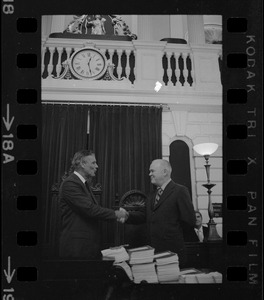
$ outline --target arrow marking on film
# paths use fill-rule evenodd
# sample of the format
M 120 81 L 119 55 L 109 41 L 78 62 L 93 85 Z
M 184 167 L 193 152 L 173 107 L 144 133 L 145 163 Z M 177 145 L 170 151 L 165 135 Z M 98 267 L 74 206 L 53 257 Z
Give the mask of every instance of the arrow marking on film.
M 3 121 L 7 130 L 8 131 L 9 131 L 11 127 L 14 120 L 14 115 L 11 119 L 10 121 L 10 117 L 9 112 L 10 114 L 9 108 L 9 104 L 7 104 L 7 109 L 6 120 L 5 117 L 1 117 L 3 118 Z
M 6 277 L 7 282 L 10 284 L 14 275 L 15 271 L 15 268 L 12 272 L 11 274 L 11 258 L 12 257 L 8 256 L 8 266 L 7 270 L 8 268 L 7 272 L 4 268 L 4 273 Z

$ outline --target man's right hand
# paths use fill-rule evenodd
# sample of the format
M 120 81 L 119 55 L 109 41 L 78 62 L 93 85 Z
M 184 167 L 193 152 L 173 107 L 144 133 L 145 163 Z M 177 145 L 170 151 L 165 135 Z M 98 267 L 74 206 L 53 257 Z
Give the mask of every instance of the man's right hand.
M 124 208 L 120 208 L 120 209 L 115 211 L 115 214 L 117 218 L 117 222 L 118 221 L 122 223 L 124 223 L 127 219 L 129 215 L 129 214 Z

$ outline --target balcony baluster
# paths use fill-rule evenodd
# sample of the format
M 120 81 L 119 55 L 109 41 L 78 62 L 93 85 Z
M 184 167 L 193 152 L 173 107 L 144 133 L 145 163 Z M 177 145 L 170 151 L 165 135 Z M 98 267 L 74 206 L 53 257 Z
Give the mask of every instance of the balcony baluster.
M 178 86 L 180 86 L 181 82 L 180 84 L 180 74 L 181 74 L 179 66 L 179 55 L 175 50 L 174 54 L 175 60 L 175 71 L 176 81 L 175 85 Z
M 122 75 L 122 68 L 121 59 L 123 51 L 122 49 L 117 49 L 116 52 L 118 56 L 117 71 L 118 78 L 120 79 Z
M 150 83 L 153 73 L 151 70 L 155 70 L 158 78 L 153 80 L 160 80 L 166 88 L 164 91 L 169 92 L 178 89 L 195 89 L 202 91 L 205 86 L 213 92 L 217 90 L 221 93 L 221 81 L 220 77 L 221 61 L 219 58 L 221 51 L 221 45 L 215 45 L 196 47 L 192 47 L 188 45 L 182 45 L 169 43 L 164 45 L 159 42 L 150 44 L 143 41 L 120 42 L 112 41 L 98 40 L 95 44 L 91 42 L 89 43 L 102 51 L 110 62 L 114 64 L 114 74 L 117 78 L 126 77 L 131 84 L 130 86 L 136 89 L 152 89 L 152 83 Z M 49 80 L 59 79 L 62 73 L 63 65 L 71 56 L 73 52 L 85 46 L 82 39 L 61 39 L 49 38 L 43 42 L 41 63 L 42 79 L 46 81 L 44 86 L 54 86 L 55 83 Z M 205 63 L 207 64 L 206 71 L 201 72 L 200 68 Z M 152 65 L 146 64 L 148 60 Z M 155 56 L 158 61 L 154 62 Z M 214 71 L 218 69 L 219 74 Z M 68 79 L 75 80 L 69 76 Z M 64 86 L 63 82 L 58 84 Z M 160 56 L 157 49 L 160 49 Z M 83 85 L 78 82 L 78 86 Z M 120 86 L 125 84 L 120 82 Z
M 52 78 L 52 74 L 54 66 L 53 63 L 53 56 L 55 51 L 55 47 L 49 47 L 50 57 L 47 70 L 48 72 L 48 78 Z
M 61 47 L 57 47 L 58 57 L 58 61 L 56 67 L 56 76 L 58 77 L 60 75 L 62 67 L 61 62 L 63 48 Z
M 183 75 L 184 79 L 183 86 L 190 86 L 189 82 L 188 81 L 188 76 L 187 61 L 187 53 L 183 52 L 182 54 L 183 62 Z
M 173 85 L 172 82 L 172 74 L 171 59 L 172 55 L 171 54 L 173 53 L 169 52 L 166 52 L 167 62 L 168 62 L 167 71 L 168 81 L 167 86 L 171 87 Z
M 125 69 L 126 78 L 129 79 L 131 69 L 130 68 L 129 62 L 131 51 L 132 50 L 125 49 L 126 60 L 126 64 Z

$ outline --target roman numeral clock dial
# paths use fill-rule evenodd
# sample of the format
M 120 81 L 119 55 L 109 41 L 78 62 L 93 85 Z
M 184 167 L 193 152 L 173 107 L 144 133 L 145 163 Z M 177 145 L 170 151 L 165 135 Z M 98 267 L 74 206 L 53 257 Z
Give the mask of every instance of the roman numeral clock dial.
M 79 79 L 84 79 L 93 80 L 101 78 L 104 74 L 107 68 L 106 58 L 105 55 L 98 50 L 93 48 L 83 48 L 78 50 L 71 56 L 70 63 L 70 69 L 73 75 Z

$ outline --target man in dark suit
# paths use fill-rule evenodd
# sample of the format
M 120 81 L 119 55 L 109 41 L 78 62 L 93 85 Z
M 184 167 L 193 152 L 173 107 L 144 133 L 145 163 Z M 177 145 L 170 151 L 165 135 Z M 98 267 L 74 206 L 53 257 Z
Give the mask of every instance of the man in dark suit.
M 61 220 L 60 255 L 61 257 L 82 258 L 97 258 L 100 254 L 100 231 L 99 222 L 100 220 L 111 221 L 119 220 L 126 217 L 126 213 L 123 211 L 115 211 L 111 209 L 101 207 L 94 196 L 88 184 L 89 178 L 94 177 L 98 167 L 94 152 L 87 150 L 81 150 L 75 154 L 72 161 L 72 165 L 74 172 L 62 182 L 59 193 Z
M 168 161 L 161 159 L 157 159 L 152 162 L 150 166 L 149 173 L 151 183 L 157 186 L 157 191 L 149 196 L 146 205 L 145 211 L 139 211 L 129 212 L 127 221 L 125 222 L 134 224 L 146 221 L 147 223 L 149 243 L 158 252 L 169 250 L 178 254 L 180 265 L 183 268 L 185 260 L 185 249 L 182 228 L 182 224 L 186 222 L 190 226 L 195 226 L 195 216 L 194 209 L 188 189 L 184 186 L 178 184 L 171 180 L 172 167 Z
M 185 242 L 203 242 L 207 241 L 208 237 L 209 231 L 208 227 L 202 225 L 202 216 L 201 212 L 197 210 L 196 212 L 195 210 L 196 219 L 196 223 L 194 227 L 186 227 L 184 231 L 184 238 Z

